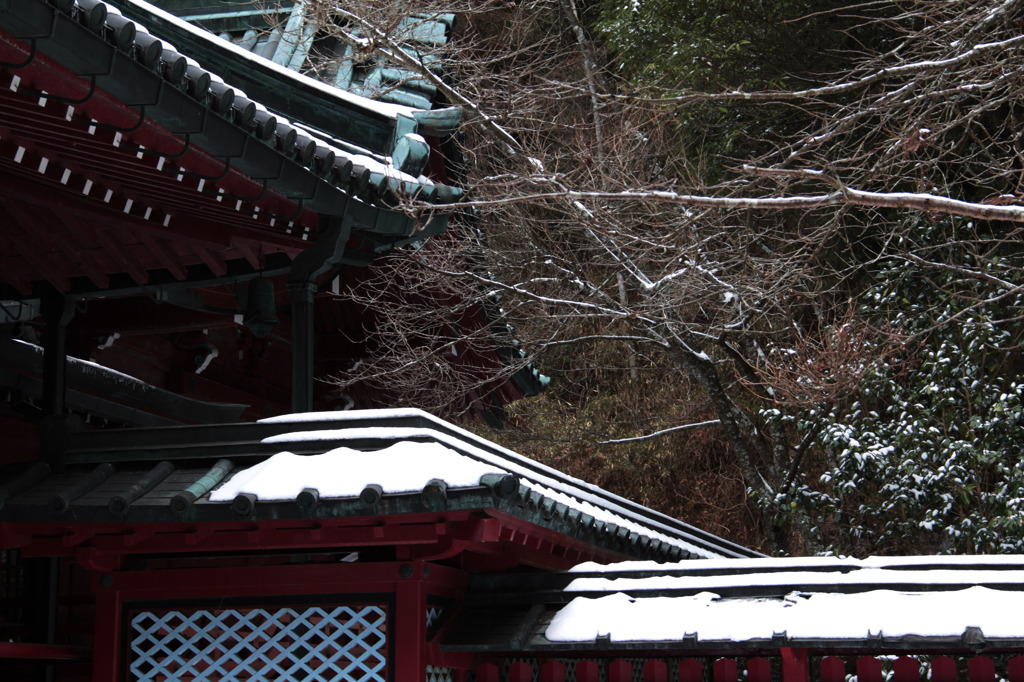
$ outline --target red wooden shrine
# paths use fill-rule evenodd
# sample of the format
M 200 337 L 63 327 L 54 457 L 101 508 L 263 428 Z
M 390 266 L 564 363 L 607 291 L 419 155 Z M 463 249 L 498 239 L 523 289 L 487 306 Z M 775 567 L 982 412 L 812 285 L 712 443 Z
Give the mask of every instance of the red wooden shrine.
M 839 594 L 866 599 L 885 584 L 899 597 L 928 593 L 931 605 L 963 589 L 996 590 L 1011 608 L 1024 578 L 1024 562 L 1007 561 L 782 564 L 528 460 L 423 412 L 387 409 L 404 398 L 394 391 L 354 386 L 344 393 L 317 378 L 352 367 L 372 353 L 365 331 L 383 321 L 334 293 L 365 281 L 366 267 L 396 249 L 444 235 L 460 195 L 456 130 L 460 114 L 420 83 L 395 84 L 388 64 L 325 68 L 317 59 L 351 57 L 298 2 L 239 3 L 216 0 L 164 0 L 158 9 L 140 0 L 21 0 L 0 5 L 0 435 L 0 680 L 455 680 L 534 681 L 837 680 L 1024 679 L 1024 636 L 971 619 L 941 635 L 887 634 L 885 612 L 863 634 L 821 637 L 784 631 L 728 639 L 702 635 L 710 621 L 692 617 L 681 634 L 618 638 L 610 631 L 560 640 L 551 627 L 572 605 L 609 598 L 632 603 L 715 593 L 708 606 L 806 602 Z M 518 352 L 496 340 L 458 353 L 466 375 L 498 377 L 477 382 L 460 407 L 492 419 L 503 404 L 541 389 L 539 375 L 508 363 Z M 456 18 L 437 14 L 408 27 L 415 40 L 444 42 Z M 469 332 L 491 328 L 495 312 L 472 305 L 448 325 Z M 399 199 L 413 193 L 438 207 L 425 223 L 401 211 Z M 387 299 L 399 307 L 411 294 L 396 289 Z

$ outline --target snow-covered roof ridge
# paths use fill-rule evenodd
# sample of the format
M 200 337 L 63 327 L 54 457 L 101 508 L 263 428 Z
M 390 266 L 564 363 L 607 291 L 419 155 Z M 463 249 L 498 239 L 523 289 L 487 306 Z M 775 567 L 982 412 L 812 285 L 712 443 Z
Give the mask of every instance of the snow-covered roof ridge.
M 927 593 L 879 590 L 855 594 L 821 592 L 811 594 L 795 592 L 782 598 L 724 599 L 709 591 L 687 596 L 634 599 L 620 592 L 595 599 L 577 598 L 557 612 L 544 633 L 549 642 L 571 643 L 606 641 L 610 643 L 663 642 L 687 642 L 693 648 L 719 642 L 759 644 L 769 642 L 784 646 L 841 647 L 844 642 L 860 648 L 865 640 L 874 640 L 877 646 L 896 646 L 903 638 L 913 638 L 917 646 L 975 648 L 974 642 L 997 639 L 1024 640 L 1024 627 L 1018 615 L 1024 606 L 1024 594 L 975 586 L 956 591 Z
M 581 564 L 568 573 L 576 576 L 563 588 L 569 603 L 557 607 L 541 639 L 554 647 L 561 643 L 612 643 L 658 642 L 665 646 L 708 647 L 720 642 L 744 645 L 772 642 L 780 646 L 856 647 L 867 639 L 897 647 L 910 640 L 943 648 L 976 647 L 993 640 L 1024 640 L 1024 626 L 1016 615 L 1024 605 L 1024 556 L 919 556 L 852 558 L 828 557 L 715 560 L 661 564 L 650 562 L 625 562 L 615 565 Z
M 306 489 L 316 489 L 322 498 L 356 497 L 369 485 L 378 485 L 383 494 L 419 492 L 433 480 L 441 479 L 451 488 L 480 486 L 484 475 L 506 473 L 498 468 L 473 461 L 438 443 L 407 442 L 394 444 L 367 457 L 367 453 L 343 447 L 334 449 L 319 455 L 300 456 L 289 452 L 283 452 L 237 473 L 210 494 L 210 502 L 229 502 L 240 494 L 252 494 L 262 501 L 295 499 Z
M 396 409 L 286 415 L 260 420 L 260 424 L 301 425 L 307 428 L 266 437 L 263 442 L 285 446 L 289 443 L 317 439 L 337 441 L 374 439 L 435 440 L 475 460 L 498 467 L 519 477 L 527 488 L 547 500 L 590 516 L 605 524 L 613 524 L 628 533 L 634 533 L 679 547 L 698 557 L 722 557 L 757 556 L 752 551 L 632 502 L 586 482 L 569 476 L 420 410 Z M 347 427 L 344 422 L 369 419 L 415 420 L 424 426 L 385 425 L 369 427 Z M 333 422 L 334 428 L 316 429 L 315 425 Z
M 292 160 L 322 180 L 365 202 L 392 206 L 403 196 L 412 195 L 440 204 L 456 202 L 462 193 L 457 188 L 435 185 L 421 176 L 430 149 L 417 133 L 423 112 L 406 106 L 380 102 L 341 90 L 279 65 L 240 48 L 142 0 L 117 0 L 121 10 L 110 0 L 87 3 L 71 0 L 51 8 L 52 12 L 70 15 L 103 40 L 143 64 L 158 79 L 182 91 L 190 98 Z M 344 121 L 355 116 L 337 131 L 325 123 Z M 198 44 L 209 50 L 202 56 L 193 55 Z M 414 149 L 414 153 L 395 156 L 395 149 Z M 208 63 L 212 55 L 217 55 L 218 64 Z
M 843 556 L 783 557 L 767 557 L 709 560 L 693 563 L 668 564 L 645 561 L 629 561 L 608 565 L 604 565 L 588 562 L 580 564 L 570 569 L 570 573 L 591 573 L 622 576 L 648 573 L 665 574 L 678 571 L 695 574 L 712 572 L 717 573 L 744 574 L 777 571 L 807 570 L 828 571 L 844 570 L 849 571 L 864 568 L 922 570 L 937 568 L 972 568 L 984 567 L 992 570 L 1019 569 L 1024 570 L 1024 555 L 916 555 L 912 556 L 872 556 L 861 559 Z
M 181 30 L 189 33 L 206 42 L 216 41 L 222 49 L 230 52 L 241 61 L 258 63 L 261 68 L 269 70 L 282 79 L 295 80 L 322 93 L 326 96 L 348 104 L 352 104 L 372 111 L 387 118 L 396 119 L 400 116 L 412 117 L 416 109 L 408 106 L 378 101 L 337 88 L 292 70 L 234 44 L 208 32 L 197 26 L 143 0 L 122 0 Z
M 1008 570 L 1005 565 L 999 570 L 974 568 L 970 572 L 953 568 L 938 568 L 926 571 L 897 568 L 885 568 L 865 567 L 850 571 L 832 571 L 798 570 L 726 574 L 714 573 L 679 575 L 667 570 L 663 575 L 649 575 L 641 577 L 581 577 L 574 580 L 565 588 L 565 592 L 627 592 L 631 594 L 662 593 L 685 591 L 722 591 L 738 589 L 747 595 L 763 587 L 770 591 L 783 587 L 804 590 L 815 590 L 826 588 L 832 590 L 865 591 L 877 586 L 919 586 L 925 590 L 958 588 L 966 586 L 983 585 L 994 588 L 1024 586 L 1024 562 Z

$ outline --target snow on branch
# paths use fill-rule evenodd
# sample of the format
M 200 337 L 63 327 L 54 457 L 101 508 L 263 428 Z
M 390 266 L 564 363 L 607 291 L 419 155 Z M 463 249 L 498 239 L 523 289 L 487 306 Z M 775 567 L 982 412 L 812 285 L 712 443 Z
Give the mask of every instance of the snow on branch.
M 628 438 L 599 441 L 597 445 L 619 444 L 646 440 L 658 437 L 673 432 L 689 429 L 720 424 L 720 419 L 715 419 L 702 422 L 682 425 L 668 428 L 640 436 Z
M 562 198 L 574 201 L 587 200 L 613 202 L 635 201 L 723 209 L 777 210 L 798 209 L 810 209 L 845 205 L 918 210 L 988 220 L 1004 220 L 1014 222 L 1024 222 L 1024 206 L 1004 206 L 958 200 L 949 197 L 927 193 L 895 192 L 876 192 L 844 187 L 836 191 L 825 194 L 777 197 L 719 197 L 658 190 L 630 190 L 615 192 L 570 190 L 555 192 L 526 194 L 492 199 L 464 201 L 463 206 L 481 208 Z
M 686 103 L 700 101 L 745 101 L 760 102 L 805 100 L 840 94 L 867 87 L 884 80 L 927 72 L 946 70 L 959 66 L 988 53 L 1010 49 L 1024 43 L 1024 35 L 1008 39 L 987 43 L 981 43 L 958 55 L 944 59 L 924 60 L 880 69 L 864 77 L 834 84 L 800 90 L 784 91 L 764 91 L 750 92 L 735 90 L 717 93 L 703 92 L 690 92 L 676 97 L 658 98 L 660 102 Z

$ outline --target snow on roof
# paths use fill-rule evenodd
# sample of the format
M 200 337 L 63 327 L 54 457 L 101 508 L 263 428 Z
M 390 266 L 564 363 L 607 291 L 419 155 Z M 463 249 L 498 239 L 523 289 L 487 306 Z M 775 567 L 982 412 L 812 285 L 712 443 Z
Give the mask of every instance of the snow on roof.
M 238 59 L 257 63 L 263 68 L 273 71 L 279 77 L 301 82 L 304 86 L 312 88 L 330 97 L 348 102 L 373 111 L 385 117 L 394 119 L 401 115 L 409 117 L 417 110 L 411 107 L 374 100 L 351 93 L 327 84 L 287 68 L 219 37 L 189 22 L 159 8 L 143 0 L 125 0 L 131 4 L 192 35 L 206 42 L 217 41 L 219 47 L 230 52 Z
M 665 516 L 666 524 L 657 519 L 662 516 L 653 512 L 641 519 L 628 508 L 629 502 L 591 484 L 565 475 L 512 451 L 485 441 L 476 435 L 435 418 L 419 409 L 362 410 L 354 413 L 336 412 L 295 414 L 263 419 L 260 423 L 307 423 L 319 421 L 339 421 L 377 417 L 408 417 L 423 418 L 436 422 L 452 433 L 421 427 L 361 427 L 293 432 L 268 437 L 262 442 L 285 445 L 289 442 L 316 440 L 336 440 L 345 438 L 378 439 L 397 438 L 410 441 L 427 437 L 465 453 L 475 460 L 520 477 L 522 484 L 547 498 L 594 517 L 598 521 L 614 524 L 637 534 L 659 540 L 703 558 L 722 557 L 728 554 L 686 541 L 680 537 L 683 533 Z M 486 443 L 487 449 L 475 446 L 473 442 Z M 312 478 L 309 487 L 316 487 L 316 480 Z M 730 544 L 720 539 L 723 549 Z M 436 473 L 434 478 L 444 478 Z M 366 480 L 365 484 L 378 481 Z
M 486 465 L 436 443 L 401 442 L 381 450 L 368 453 L 344 447 L 333 449 L 323 454 L 302 456 L 286 452 L 279 453 L 262 462 L 237 473 L 210 495 L 211 502 L 228 502 L 243 493 L 255 494 L 260 500 L 293 500 L 306 488 L 317 488 L 321 497 L 332 498 L 356 497 L 369 484 L 379 485 L 384 493 L 420 492 L 432 479 L 441 479 L 450 487 L 468 487 L 480 485 L 481 475 L 506 473 L 497 467 Z
M 590 562 L 579 563 L 568 571 L 575 573 L 590 573 L 621 574 L 651 571 L 665 573 L 676 568 L 688 571 L 734 571 L 740 569 L 748 572 L 755 571 L 807 569 L 830 570 L 875 568 L 954 567 L 958 566 L 983 567 L 994 569 L 999 567 L 1016 566 L 1024 567 L 1024 557 L 1017 555 L 922 555 L 918 556 L 873 556 L 862 559 L 836 556 L 796 557 L 769 557 L 705 560 L 696 565 L 689 561 L 670 564 L 648 561 L 628 561 L 607 565 Z
M 768 640 L 783 633 L 790 639 L 856 639 L 915 635 L 925 637 L 961 637 L 970 628 L 979 628 L 986 638 L 1011 638 L 1024 636 L 1019 614 L 1024 607 L 1024 594 L 977 587 L 948 592 L 904 592 L 880 590 L 854 594 L 822 593 L 791 593 L 783 598 L 723 599 L 709 591 L 690 596 L 634 599 L 620 592 L 598 598 L 576 598 L 558 612 L 546 630 L 547 640 L 561 642 L 585 642 L 607 637 L 611 642 L 670 641 L 694 637 L 699 641 L 729 641 Z
M 607 637 L 611 642 L 657 641 L 738 642 L 768 640 L 781 635 L 791 639 L 858 640 L 870 637 L 894 638 L 912 636 L 958 639 L 970 635 L 967 628 L 978 628 L 985 638 L 1024 638 L 1024 626 L 1016 615 L 1024 606 L 1024 556 L 921 556 L 853 558 L 825 557 L 710 560 L 662 564 L 642 560 L 603 566 L 589 562 L 573 568 L 570 573 L 584 574 L 568 583 L 565 593 L 580 593 L 554 615 L 545 636 L 551 642 L 587 642 Z
M 370 453 L 340 448 L 319 456 L 324 458 L 335 453 L 351 453 L 350 457 L 331 457 L 315 465 L 296 467 L 295 473 L 288 475 L 291 494 L 267 498 L 256 488 L 234 488 L 235 480 L 251 471 L 283 456 L 288 458 L 279 460 L 287 467 L 310 457 L 281 453 L 263 463 L 239 473 L 221 488 L 211 494 L 211 501 L 228 501 L 241 492 L 254 493 L 261 499 L 293 499 L 304 487 L 317 488 L 321 496 L 332 497 L 356 496 L 368 484 L 380 484 L 386 492 L 402 492 L 421 489 L 431 479 L 437 478 L 445 481 L 449 488 L 479 485 L 479 476 L 488 473 L 513 473 L 523 478 L 522 484 L 548 498 L 595 518 L 680 548 L 700 557 L 722 556 L 681 539 L 667 528 L 662 532 L 657 529 L 658 524 L 644 525 L 624 516 L 627 512 L 582 490 L 560 491 L 564 484 L 482 450 L 439 432 L 427 429 L 394 427 L 367 427 L 359 428 L 294 432 L 263 438 L 264 443 L 284 444 L 297 441 L 321 440 L 328 441 L 344 438 L 409 438 L 399 444 L 403 452 L 420 457 L 420 462 L 405 460 L 409 465 L 414 463 L 422 481 L 418 487 L 390 489 L 383 483 L 391 477 L 392 457 L 379 457 L 396 446 Z M 436 450 L 426 449 L 429 444 L 410 439 L 427 436 L 474 452 L 477 457 L 471 458 L 435 443 L 433 445 L 456 457 L 439 457 Z M 331 481 L 337 478 L 347 478 L 343 494 L 328 492 L 337 489 Z
M 749 587 L 754 579 L 759 586 L 786 585 L 799 584 L 808 587 L 863 584 L 868 583 L 879 585 L 896 584 L 900 585 L 908 583 L 908 576 L 902 572 L 895 572 L 882 569 L 867 569 L 851 573 L 800 571 L 784 571 L 760 574 L 753 578 L 750 574 L 698 576 L 680 576 L 666 575 L 636 578 L 576 578 L 565 590 L 573 592 L 601 592 L 627 590 L 687 590 L 735 587 Z M 970 578 L 971 582 L 1002 583 L 1009 585 L 1024 584 L 1024 571 L 1001 571 L 973 571 Z M 935 585 L 945 584 L 962 585 L 965 579 L 963 571 L 946 570 L 928 571 L 928 582 Z M 920 576 L 914 576 L 914 583 Z

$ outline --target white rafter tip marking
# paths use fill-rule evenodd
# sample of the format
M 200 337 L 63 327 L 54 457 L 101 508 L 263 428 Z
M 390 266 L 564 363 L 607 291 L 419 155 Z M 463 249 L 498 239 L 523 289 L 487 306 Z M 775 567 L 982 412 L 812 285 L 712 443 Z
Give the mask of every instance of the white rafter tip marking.
M 17 163 L 21 163 L 25 153 L 26 149 L 20 146 L 17 149 L 13 159 Z
M 46 157 L 41 157 L 38 167 L 38 173 L 45 174 L 49 162 Z
M 125 205 L 123 210 L 126 214 L 130 213 L 133 204 L 133 200 L 129 198 L 129 199 L 126 200 Z

